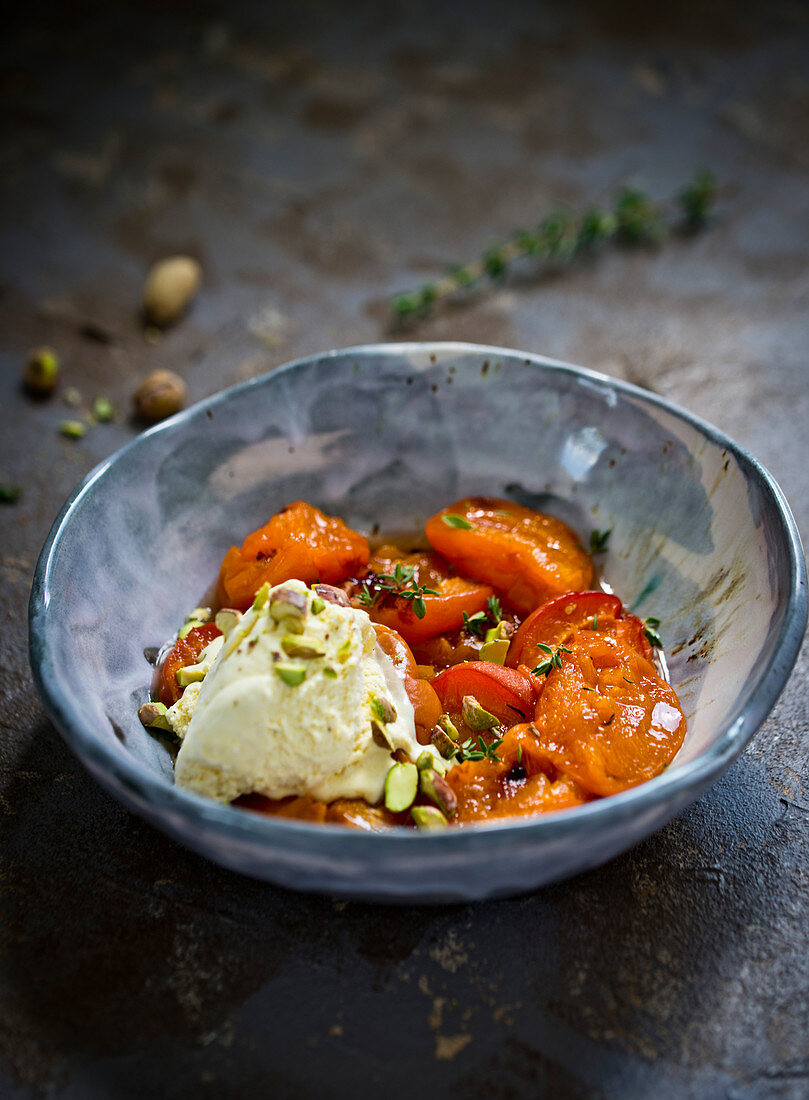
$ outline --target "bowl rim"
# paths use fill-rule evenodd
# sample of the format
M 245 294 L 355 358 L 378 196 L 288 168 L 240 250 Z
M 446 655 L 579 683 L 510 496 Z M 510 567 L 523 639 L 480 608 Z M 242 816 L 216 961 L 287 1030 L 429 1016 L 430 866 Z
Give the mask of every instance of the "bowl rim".
M 136 436 L 91 470 L 69 496 L 53 524 L 38 559 L 29 602 L 29 656 L 34 678 L 49 715 L 74 753 L 105 786 L 125 796 L 126 803 L 179 813 L 205 831 L 264 843 L 313 849 L 339 842 L 349 856 L 361 857 L 369 846 L 378 853 L 381 846 L 408 846 L 450 852 L 460 845 L 482 851 L 493 845 L 500 846 L 505 835 L 523 842 L 538 842 L 587 829 L 594 818 L 606 826 L 640 814 L 665 800 L 685 803 L 696 796 L 739 755 L 775 704 L 788 679 L 803 640 L 807 619 L 807 576 L 802 544 L 796 523 L 780 486 L 761 463 L 722 431 L 704 419 L 650 391 L 599 372 L 545 356 L 514 349 L 456 341 L 412 341 L 349 346 L 295 359 L 266 373 L 217 392 Z M 267 383 L 268 379 L 322 360 L 363 356 L 442 356 L 470 354 L 522 360 L 526 365 L 587 380 L 666 411 L 733 455 L 747 480 L 757 480 L 772 497 L 781 526 L 790 567 L 789 595 L 779 634 L 767 664 L 760 671 L 748 702 L 739 713 L 729 712 L 714 743 L 691 760 L 629 790 L 570 809 L 435 832 L 399 828 L 372 834 L 348 827 L 261 815 L 215 802 L 166 782 L 165 776 L 148 770 L 128 751 L 118 752 L 101 739 L 60 691 L 47 634 L 50 575 L 55 552 L 75 510 L 108 469 L 161 434 L 203 417 L 236 394 Z

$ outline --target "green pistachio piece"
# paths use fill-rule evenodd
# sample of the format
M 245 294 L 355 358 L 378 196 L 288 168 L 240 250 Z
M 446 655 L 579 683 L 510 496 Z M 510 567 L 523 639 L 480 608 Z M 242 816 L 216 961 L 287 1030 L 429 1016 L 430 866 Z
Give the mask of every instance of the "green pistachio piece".
M 318 648 L 314 645 L 297 636 L 291 635 L 285 635 L 281 641 L 281 647 L 288 656 L 306 659 L 312 659 L 324 656 L 324 651 Z
M 420 806 L 413 806 L 411 810 L 411 816 L 416 826 L 421 830 L 429 831 L 442 829 L 448 827 L 448 822 L 442 811 L 435 806 Z
M 325 677 L 331 679 L 337 679 L 338 675 L 337 671 L 330 667 L 324 667 L 322 671 Z
M 390 812 L 399 813 L 411 807 L 415 799 L 418 788 L 418 770 L 414 764 L 408 762 L 394 764 L 389 771 L 385 780 L 384 797 L 385 806 Z
M 503 666 L 508 653 L 510 642 L 505 638 L 498 639 L 488 640 L 481 646 L 479 653 L 480 660 L 494 663 Z
M 432 733 L 430 739 L 432 744 L 445 759 L 449 760 L 454 756 L 457 750 L 460 735 L 448 715 L 442 715 Z
M 195 682 L 201 682 L 204 678 L 208 670 L 207 667 L 199 665 L 192 665 L 178 669 L 175 675 L 178 685 L 184 688 Z
M 192 620 L 197 620 L 202 623 L 210 622 L 213 616 L 211 608 L 201 606 L 196 608 L 188 614 L 187 621 Z
M 487 631 L 484 639 L 486 643 L 504 639 L 509 641 L 514 631 L 513 625 L 502 619 L 498 624 Z
M 98 396 L 94 401 L 92 409 L 93 416 L 97 422 L 108 422 L 112 420 L 114 415 L 114 408 L 110 400 L 105 396 Z
M 144 727 L 154 729 L 159 729 L 163 731 L 174 732 L 172 727 L 166 717 L 167 709 L 163 703 L 157 702 L 149 702 L 142 705 L 138 711 L 138 716 Z
M 350 638 L 347 638 L 341 645 L 337 651 L 338 660 L 343 664 L 348 659 L 352 651 L 352 647 Z
M 277 662 L 274 666 L 276 672 L 284 683 L 292 687 L 300 685 L 304 680 L 306 676 L 306 669 L 302 666 L 288 664 L 281 662 Z
M 222 608 L 217 613 L 215 617 L 215 625 L 222 633 L 226 638 L 241 620 L 241 613 L 233 609 L 227 608 Z
M 315 596 L 311 603 L 311 613 L 318 616 L 325 608 L 325 601 L 318 596 Z
M 493 728 L 499 725 L 499 720 L 489 712 L 484 709 L 473 696 L 463 696 L 462 711 L 463 720 L 470 730 L 478 732 Z
M 62 420 L 59 425 L 59 431 L 63 436 L 73 439 L 81 439 L 87 434 L 87 427 L 83 422 L 76 420 Z
M 372 719 L 370 728 L 373 741 L 376 745 L 389 751 L 393 751 L 394 747 L 393 743 L 388 733 L 385 725 L 380 723 Z
M 193 619 L 189 619 L 180 629 L 177 636 L 178 640 L 184 639 L 192 629 L 204 625 L 202 621 Z
M 264 607 L 268 599 L 270 587 L 269 582 L 265 582 L 256 593 L 251 610 L 259 611 Z
M 273 593 L 270 599 L 269 610 L 271 617 L 279 622 L 285 619 L 301 619 L 306 615 L 307 607 L 307 599 L 306 594 L 289 588 L 282 588 Z
M 433 754 L 428 751 L 423 751 L 416 761 L 416 766 L 419 772 L 422 772 L 423 770 L 433 768 L 435 758 Z
M 457 799 L 455 793 L 443 777 L 434 768 L 426 768 L 420 771 L 419 782 L 420 791 L 436 805 L 447 818 L 451 818 L 457 810 Z
M 371 696 L 370 703 L 370 708 L 373 715 L 379 722 L 387 724 L 396 720 L 397 714 L 395 707 L 386 699 L 375 696 Z

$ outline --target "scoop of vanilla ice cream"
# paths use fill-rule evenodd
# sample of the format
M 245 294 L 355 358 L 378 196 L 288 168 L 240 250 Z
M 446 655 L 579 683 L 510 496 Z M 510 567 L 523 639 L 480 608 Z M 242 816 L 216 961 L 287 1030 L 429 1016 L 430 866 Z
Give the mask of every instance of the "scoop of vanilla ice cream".
M 364 611 L 321 600 L 300 581 L 292 581 L 260 592 L 253 607 L 240 618 L 233 614 L 232 625 L 197 692 L 182 710 L 183 739 L 175 766 L 177 784 L 220 801 L 230 801 L 242 794 L 256 792 L 274 799 L 307 793 L 326 801 L 342 797 L 361 797 L 374 804 L 382 798 L 385 778 L 393 762 L 392 752 L 400 749 L 414 761 L 422 751 L 429 751 L 441 767 L 441 758 L 433 748 L 420 745 L 416 739 L 413 709 L 392 662 L 379 648 L 371 621 Z

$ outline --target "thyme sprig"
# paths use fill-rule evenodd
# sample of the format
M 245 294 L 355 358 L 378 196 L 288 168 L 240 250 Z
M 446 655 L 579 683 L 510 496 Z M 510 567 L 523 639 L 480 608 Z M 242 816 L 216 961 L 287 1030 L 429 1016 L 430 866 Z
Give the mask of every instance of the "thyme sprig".
M 480 611 L 470 616 L 463 611 L 463 625 L 467 633 L 480 639 L 484 637 L 488 630 L 497 626 L 502 620 L 502 606 L 497 596 L 487 598 L 487 612 Z
M 456 757 L 459 762 L 471 761 L 478 762 L 484 760 L 496 763 L 501 761 L 496 751 L 502 742 L 503 738 L 497 738 L 488 743 L 479 735 L 476 742 L 473 738 L 469 738 L 457 746 L 452 755 Z
M 504 278 L 510 265 L 523 258 L 569 262 L 581 255 L 613 241 L 626 244 L 659 246 L 669 232 L 667 209 L 673 207 L 685 228 L 692 232 L 704 227 L 713 211 L 718 195 L 717 182 L 712 172 L 703 169 L 677 192 L 668 204 L 655 203 L 643 190 L 623 187 L 617 194 L 611 207 L 594 207 L 579 215 L 567 209 L 559 209 L 545 217 L 535 228 L 516 231 L 512 236 L 488 249 L 477 259 L 452 268 L 446 275 L 415 290 L 396 295 L 390 302 L 394 319 L 400 323 L 414 320 L 427 314 L 439 302 L 474 286 L 486 278 L 496 282 Z
M 365 581 L 357 597 L 364 606 L 373 607 L 383 595 L 388 594 L 410 601 L 416 618 L 423 619 L 426 613 L 426 608 L 423 597 L 427 595 L 438 595 L 437 590 L 418 584 L 415 578 L 415 566 L 397 562 L 392 574 L 377 574 L 371 582 Z
M 564 645 L 559 645 L 555 648 L 543 643 L 539 643 L 538 648 L 547 655 L 547 659 L 539 663 L 536 667 L 532 669 L 532 674 L 537 676 L 546 675 L 554 668 L 561 669 L 562 665 L 562 653 L 570 653 L 573 651 Z

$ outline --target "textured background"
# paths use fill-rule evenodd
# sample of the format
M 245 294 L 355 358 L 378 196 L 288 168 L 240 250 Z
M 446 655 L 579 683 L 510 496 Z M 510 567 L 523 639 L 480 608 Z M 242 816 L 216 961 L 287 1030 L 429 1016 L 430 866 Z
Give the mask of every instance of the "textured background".
M 747 752 L 714 789 L 658 835 L 603 869 L 519 900 L 439 910 L 392 910 L 290 894 L 228 874 L 175 846 L 110 801 L 79 768 L 42 712 L 27 671 L 25 610 L 36 555 L 66 494 L 95 463 L 134 434 L 123 412 L 138 378 L 159 365 L 179 370 L 195 399 L 303 353 L 387 337 L 387 297 L 435 275 L 557 204 L 604 200 L 618 184 L 638 182 L 661 198 L 706 164 L 728 185 L 716 224 L 697 240 L 672 239 L 659 253 L 610 251 L 571 270 L 523 268 L 506 286 L 420 324 L 413 336 L 481 340 L 563 357 L 646 386 L 709 418 L 756 454 L 782 484 L 807 538 L 809 443 L 809 12 L 801 3 L 573 3 L 523 4 L 230 5 L 28 6 L 0 39 L 3 127 L 0 148 L 0 480 L 23 486 L 18 504 L 0 506 L 2 710 L 0 714 L 0 1090 L 3 1096 L 347 1096 L 372 1087 L 393 1096 L 717 1097 L 797 1100 L 809 1091 L 809 793 L 807 789 L 809 672 L 804 654 L 778 706 Z M 63 401 L 32 403 L 18 389 L 26 349 L 47 341 L 61 352 L 65 384 L 111 397 L 123 414 L 77 443 L 57 436 Z M 156 345 L 145 341 L 136 310 L 145 270 L 153 259 L 183 249 L 202 260 L 206 284 L 189 317 Z

